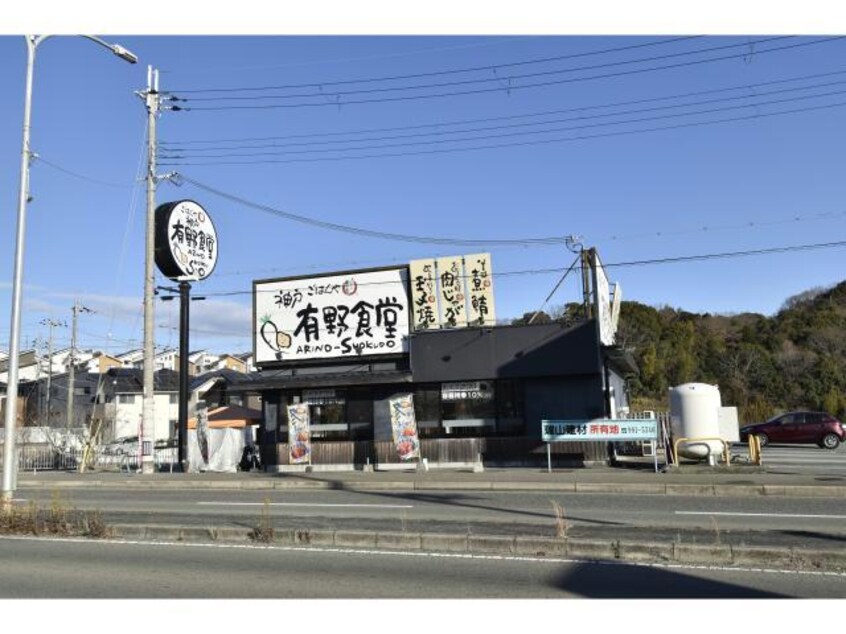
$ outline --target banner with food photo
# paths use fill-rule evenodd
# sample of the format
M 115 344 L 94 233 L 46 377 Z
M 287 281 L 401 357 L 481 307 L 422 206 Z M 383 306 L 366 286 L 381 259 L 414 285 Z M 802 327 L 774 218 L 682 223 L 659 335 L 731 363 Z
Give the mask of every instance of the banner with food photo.
M 389 400 L 393 438 L 400 460 L 409 460 L 420 457 L 420 450 L 412 394 L 401 396 Z
M 289 463 L 294 464 L 311 463 L 310 423 L 309 406 L 301 403 L 287 406 L 288 418 L 289 448 Z

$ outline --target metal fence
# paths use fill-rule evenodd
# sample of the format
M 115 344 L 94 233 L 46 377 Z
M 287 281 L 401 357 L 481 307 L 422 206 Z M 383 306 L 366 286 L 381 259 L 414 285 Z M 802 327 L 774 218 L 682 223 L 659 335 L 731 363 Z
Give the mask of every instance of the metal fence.
M 16 444 L 19 471 L 77 471 L 82 463 L 84 450 L 80 448 L 61 448 L 40 444 Z M 137 444 L 127 444 L 121 447 L 105 446 L 95 448 L 93 460 L 90 464 L 94 469 L 133 472 L 141 468 L 141 458 Z M 177 464 L 178 447 L 157 447 L 154 451 L 154 463 L 157 471 L 174 471 Z M 3 463 L 3 445 L 0 443 L 0 467 Z

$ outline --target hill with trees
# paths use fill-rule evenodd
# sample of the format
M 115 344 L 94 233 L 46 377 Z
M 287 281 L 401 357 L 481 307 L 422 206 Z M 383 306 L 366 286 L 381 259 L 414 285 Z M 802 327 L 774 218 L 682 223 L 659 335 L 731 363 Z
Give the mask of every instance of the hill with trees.
M 640 370 L 640 375 L 629 380 L 632 409 L 669 409 L 669 387 L 689 382 L 703 382 L 719 386 L 723 404 L 737 406 L 741 422 L 761 421 L 781 411 L 804 408 L 824 410 L 842 419 L 846 414 L 846 281 L 832 288 L 816 288 L 789 298 L 778 312 L 771 317 L 750 313 L 729 315 L 699 314 L 668 307 L 652 307 L 630 301 L 622 301 L 617 343 L 632 353 Z M 579 318 L 581 305 L 569 304 L 534 319 L 568 322 Z M 532 314 L 528 314 L 516 321 L 526 323 Z

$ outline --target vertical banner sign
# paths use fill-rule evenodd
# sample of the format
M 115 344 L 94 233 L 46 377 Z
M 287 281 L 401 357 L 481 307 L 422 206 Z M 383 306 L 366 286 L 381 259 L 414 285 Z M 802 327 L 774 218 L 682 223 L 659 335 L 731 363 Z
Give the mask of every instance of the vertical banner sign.
M 437 259 L 438 280 L 440 287 L 439 297 L 441 328 L 453 328 L 464 327 L 468 324 L 465 306 L 464 275 L 462 257 L 446 257 Z
M 593 283 L 595 295 L 594 298 L 594 308 L 597 318 L 600 342 L 604 345 L 613 345 L 615 341 L 615 334 L 612 319 L 612 311 L 609 281 L 600 261 L 598 254 L 593 249 L 592 253 L 593 257 L 593 262 L 592 262 L 594 278 Z
M 290 464 L 302 464 L 311 462 L 310 420 L 309 410 L 309 406 L 303 403 L 287 406 L 288 416 L 289 451 L 289 460 Z
M 400 459 L 404 461 L 420 457 L 419 443 L 412 394 L 394 398 L 389 400 L 393 440 Z
M 198 405 L 196 413 L 197 417 L 197 438 L 200 450 L 200 454 L 204 463 L 209 463 L 209 426 L 208 411 L 204 402 Z
M 410 261 L 410 277 L 411 307 L 413 318 L 413 330 L 419 330 L 436 329 L 439 325 L 439 318 L 437 296 L 437 282 L 435 260 L 431 259 Z
M 491 256 L 487 253 L 464 256 L 464 264 L 466 279 L 468 324 L 472 326 L 487 326 L 495 324 L 495 317 L 492 278 Z

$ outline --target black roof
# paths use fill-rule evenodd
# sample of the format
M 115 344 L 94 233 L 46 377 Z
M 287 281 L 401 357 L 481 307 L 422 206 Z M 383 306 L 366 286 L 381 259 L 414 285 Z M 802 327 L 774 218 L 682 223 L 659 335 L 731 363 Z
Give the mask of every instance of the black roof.
M 139 368 L 110 368 L 104 376 L 104 380 L 111 384 L 115 393 L 143 393 L 144 371 Z M 177 372 L 167 369 L 154 372 L 154 390 L 159 392 L 178 391 L 179 387 L 179 376 Z

